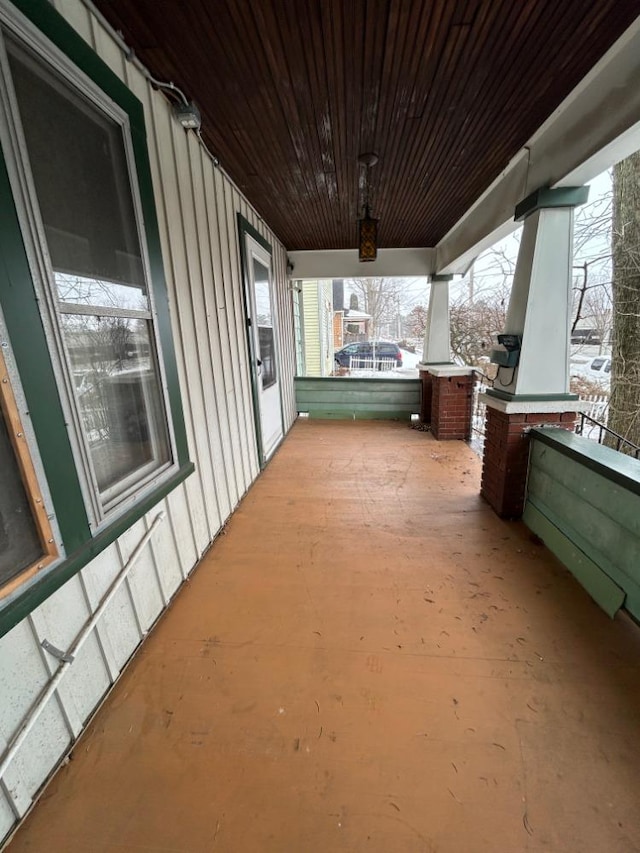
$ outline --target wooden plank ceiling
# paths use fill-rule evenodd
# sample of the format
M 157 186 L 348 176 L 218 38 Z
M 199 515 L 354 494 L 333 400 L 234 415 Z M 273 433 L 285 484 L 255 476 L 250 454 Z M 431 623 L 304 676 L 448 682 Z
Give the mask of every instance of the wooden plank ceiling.
M 356 222 L 363 199 L 363 170 L 358 164 L 358 153 L 375 151 L 380 161 L 370 170 L 372 211 L 378 218 L 381 247 L 434 246 L 506 165 L 538 127 L 640 13 L 640 0 L 311 0 L 99 0 L 96 4 L 156 77 L 179 85 L 200 107 L 203 117 L 203 136 L 213 153 L 289 249 L 353 248 L 356 244 Z

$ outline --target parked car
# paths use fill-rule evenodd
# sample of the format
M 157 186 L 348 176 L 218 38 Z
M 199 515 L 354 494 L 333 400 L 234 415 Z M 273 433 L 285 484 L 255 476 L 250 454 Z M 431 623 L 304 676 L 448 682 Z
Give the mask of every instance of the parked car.
M 611 371 L 611 359 L 606 357 L 598 357 L 593 359 L 590 366 L 590 371 L 597 371 L 609 374 Z
M 395 367 L 402 367 L 402 352 L 397 344 L 389 342 L 378 341 L 374 342 L 367 341 L 348 344 L 335 352 L 335 360 L 337 365 L 343 367 L 349 367 L 352 359 L 360 361 L 369 360 L 375 360 L 375 365 L 379 370 L 382 366 L 382 363 L 391 360 L 395 361 Z

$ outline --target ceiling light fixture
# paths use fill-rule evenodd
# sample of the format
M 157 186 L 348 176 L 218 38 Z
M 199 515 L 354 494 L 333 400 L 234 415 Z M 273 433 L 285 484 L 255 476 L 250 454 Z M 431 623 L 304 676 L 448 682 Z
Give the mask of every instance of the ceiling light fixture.
M 376 260 L 377 254 L 377 229 L 379 220 L 371 217 L 369 201 L 369 169 L 378 162 L 378 156 L 374 153 L 365 153 L 358 156 L 358 163 L 365 168 L 363 217 L 358 220 L 358 245 L 360 262 L 371 262 Z

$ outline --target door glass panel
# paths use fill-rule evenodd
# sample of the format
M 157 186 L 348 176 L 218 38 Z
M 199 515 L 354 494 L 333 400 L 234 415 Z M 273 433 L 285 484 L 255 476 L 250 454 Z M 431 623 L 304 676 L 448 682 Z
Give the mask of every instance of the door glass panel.
M 277 382 L 277 372 L 275 354 L 275 341 L 271 303 L 269 278 L 268 269 L 254 257 L 253 262 L 253 267 L 255 287 L 256 311 L 256 318 L 258 327 L 259 359 L 262 363 L 260 373 L 263 391 Z

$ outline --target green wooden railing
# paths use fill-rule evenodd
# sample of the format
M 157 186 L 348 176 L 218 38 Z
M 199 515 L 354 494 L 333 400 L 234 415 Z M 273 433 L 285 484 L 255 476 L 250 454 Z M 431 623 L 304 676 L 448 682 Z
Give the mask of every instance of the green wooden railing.
M 383 419 L 410 420 L 412 414 L 419 414 L 421 405 L 421 383 L 419 379 L 334 378 L 316 378 L 296 377 L 295 384 L 297 411 L 315 418 L 346 419 Z
M 612 616 L 622 606 L 640 620 L 640 462 L 614 450 L 561 429 L 546 428 L 532 431 L 532 438 L 527 499 L 523 519 L 529 528 L 536 533 L 576 577 L 604 610 Z

